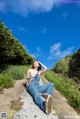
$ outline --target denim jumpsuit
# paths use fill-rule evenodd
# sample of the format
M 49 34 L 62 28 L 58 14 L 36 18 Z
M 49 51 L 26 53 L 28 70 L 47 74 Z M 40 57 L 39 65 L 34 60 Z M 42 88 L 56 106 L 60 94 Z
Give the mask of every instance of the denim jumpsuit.
M 37 71 L 37 73 L 31 80 L 30 78 L 30 83 L 28 87 L 27 85 L 27 89 L 28 91 L 32 96 L 35 102 L 38 106 L 38 107 L 44 111 L 45 111 L 45 106 L 44 108 L 45 104 L 44 101 L 41 97 L 40 93 L 45 93 L 49 95 L 52 95 L 54 87 L 54 84 L 52 83 L 47 83 L 43 85 L 39 85 L 40 77 L 38 73 Z

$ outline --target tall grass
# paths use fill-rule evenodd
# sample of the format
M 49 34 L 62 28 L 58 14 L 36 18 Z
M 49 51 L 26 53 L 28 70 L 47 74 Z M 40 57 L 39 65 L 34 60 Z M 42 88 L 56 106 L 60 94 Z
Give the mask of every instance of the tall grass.
M 67 98 L 70 105 L 76 109 L 79 114 L 80 112 L 80 93 L 77 89 L 77 84 L 72 80 L 68 78 L 64 78 L 63 80 L 63 77 L 59 76 L 52 71 L 47 70 L 49 71 L 45 72 L 45 76 L 49 81 L 54 83 L 56 89 L 57 89 Z
M 22 65 L 10 65 L 8 66 L 7 67 L 7 68 L 3 70 L 0 74 L 0 87 L 3 88 L 8 88 L 14 86 L 14 80 L 19 80 L 23 79 L 25 74 L 26 74 L 28 68 L 32 67 L 29 65 L 23 66 L 25 65 L 20 66 Z
M 14 86 L 14 81 L 13 81 L 11 76 L 6 73 L 1 73 L 0 76 L 0 87 L 4 88 L 8 88 Z
M 11 76 L 12 76 L 13 79 L 18 80 L 23 79 L 26 72 L 29 67 L 30 66 L 26 66 L 20 65 L 22 66 L 18 65 L 9 65 L 11 66 L 7 66 L 9 67 L 4 71 Z

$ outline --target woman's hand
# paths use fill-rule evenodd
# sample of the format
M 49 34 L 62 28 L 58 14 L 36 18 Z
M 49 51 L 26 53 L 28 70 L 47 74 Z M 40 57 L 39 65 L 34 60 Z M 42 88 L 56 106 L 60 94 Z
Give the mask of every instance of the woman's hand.
M 27 70 L 27 75 L 26 84 L 29 85 L 30 81 L 29 76 L 30 78 L 30 69 Z
M 39 62 L 44 69 L 39 72 L 39 76 L 40 75 L 44 74 L 47 70 L 48 68 L 39 61 Z
M 39 61 L 39 62 L 44 69 L 47 70 L 48 68 Z
M 28 80 L 27 79 L 26 84 L 29 85 L 30 81 Z

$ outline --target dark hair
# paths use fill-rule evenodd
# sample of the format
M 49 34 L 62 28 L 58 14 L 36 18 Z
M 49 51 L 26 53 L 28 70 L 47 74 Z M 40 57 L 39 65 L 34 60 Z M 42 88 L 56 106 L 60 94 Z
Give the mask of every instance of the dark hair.
M 39 70 L 37 71 L 41 70 L 41 65 L 38 61 L 39 65 L 39 66 L 37 70 Z M 32 67 L 34 70 L 34 62 L 39 60 L 35 60 L 33 63 Z

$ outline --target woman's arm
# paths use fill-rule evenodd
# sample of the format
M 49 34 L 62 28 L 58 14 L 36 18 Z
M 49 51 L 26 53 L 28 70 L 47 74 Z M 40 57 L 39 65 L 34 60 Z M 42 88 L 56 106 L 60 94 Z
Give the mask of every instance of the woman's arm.
M 40 70 L 40 75 L 41 75 L 46 72 L 48 68 L 39 61 L 39 62 L 44 69 L 41 71 Z

